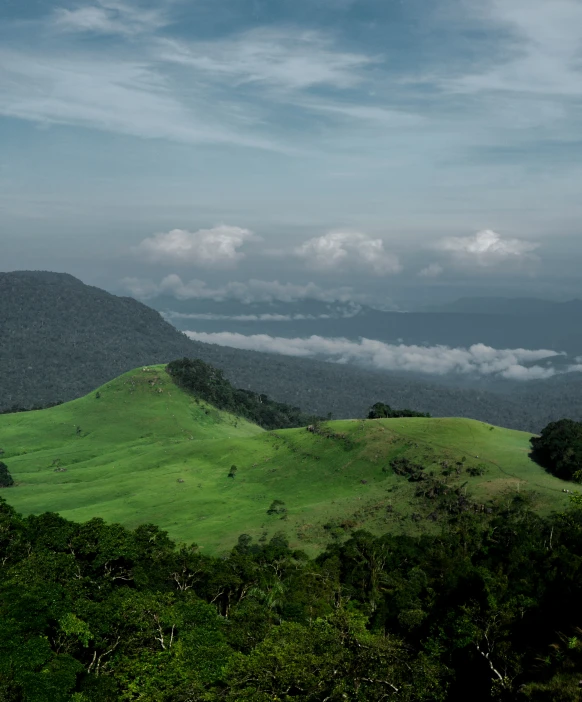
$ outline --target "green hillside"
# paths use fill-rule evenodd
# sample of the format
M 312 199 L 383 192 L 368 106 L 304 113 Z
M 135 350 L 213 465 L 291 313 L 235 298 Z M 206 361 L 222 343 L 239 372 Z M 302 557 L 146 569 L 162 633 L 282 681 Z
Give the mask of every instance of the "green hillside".
M 348 420 L 328 422 L 314 434 L 305 428 L 267 431 L 197 400 L 178 389 L 160 365 L 129 372 L 81 399 L 46 410 L 0 416 L 0 449 L 16 484 L 1 494 L 23 514 L 56 511 L 69 519 L 84 521 L 95 516 L 132 527 L 144 522 L 155 522 L 177 540 L 197 542 L 205 552 L 214 553 L 230 548 L 242 532 L 261 540 L 283 530 L 292 544 L 313 553 L 332 540 L 345 538 L 354 528 L 415 533 L 437 529 L 445 514 L 465 509 L 481 509 L 493 497 L 518 491 L 532 497 L 535 508 L 544 513 L 566 505 L 565 483 L 549 475 L 528 458 L 530 435 L 465 419 L 430 419 Z M 267 514 L 273 500 L 283 501 L 283 512 Z M 419 481 L 415 466 L 422 465 L 425 479 Z M 237 466 L 236 477 L 228 477 L 232 464 Z

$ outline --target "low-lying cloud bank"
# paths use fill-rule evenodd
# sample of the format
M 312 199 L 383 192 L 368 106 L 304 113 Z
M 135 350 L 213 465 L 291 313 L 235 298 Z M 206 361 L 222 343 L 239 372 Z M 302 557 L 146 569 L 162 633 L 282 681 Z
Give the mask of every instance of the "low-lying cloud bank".
M 582 365 L 577 363 L 559 370 L 549 365 L 540 365 L 536 362 L 563 355 L 551 350 L 495 349 L 484 344 L 475 344 L 468 348 L 453 348 L 445 346 L 427 346 L 392 344 L 365 338 L 355 341 L 342 338 L 327 338 L 316 336 L 305 338 L 293 338 L 275 337 L 263 334 L 249 335 L 227 332 L 211 333 L 188 331 L 187 335 L 193 340 L 244 349 L 304 357 L 318 357 L 338 363 L 353 363 L 381 370 L 415 372 L 437 375 L 444 375 L 453 373 L 494 377 L 516 380 L 532 380 L 545 379 L 564 372 L 582 371 Z
M 228 315 L 209 313 L 183 313 L 170 311 L 161 313 L 163 317 L 169 320 L 186 319 L 194 319 L 208 321 L 226 321 L 257 322 L 261 321 L 268 322 L 279 322 L 311 320 L 339 318 L 346 319 L 357 315 L 361 308 L 357 306 L 352 308 L 340 310 L 336 310 L 333 314 L 321 314 L 317 315 L 296 313 L 298 314 L 286 314 L 266 313 L 256 314 Z
M 308 300 L 312 300 L 328 303 L 363 304 L 370 302 L 366 295 L 357 295 L 351 287 L 343 287 L 332 289 L 324 289 L 312 282 L 303 285 L 253 279 L 243 282 L 232 281 L 221 286 L 211 287 L 204 281 L 195 278 L 185 283 L 177 274 L 169 274 L 158 283 L 137 278 L 124 278 L 121 282 L 122 286 L 137 298 L 146 300 L 161 295 L 170 295 L 180 300 L 210 300 L 218 302 L 229 301 L 237 301 L 243 304 L 281 302 L 290 303 Z M 389 300 L 385 301 L 381 309 L 394 309 Z

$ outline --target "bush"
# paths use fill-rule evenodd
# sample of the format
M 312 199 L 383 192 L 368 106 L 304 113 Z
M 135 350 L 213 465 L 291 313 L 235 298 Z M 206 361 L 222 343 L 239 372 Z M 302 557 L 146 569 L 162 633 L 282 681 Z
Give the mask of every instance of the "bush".
M 0 461 L 0 488 L 6 487 L 10 487 L 14 485 L 14 481 L 9 471 L 7 465 Z
M 542 431 L 540 437 L 532 437 L 531 441 L 533 458 L 551 473 L 564 480 L 579 480 L 579 476 L 574 475 L 582 469 L 582 422 L 578 422 L 568 419 L 563 419 L 547 425 Z
M 267 511 L 267 514 L 272 515 L 282 515 L 286 514 L 287 510 L 283 501 L 276 499 L 271 504 L 271 505 Z

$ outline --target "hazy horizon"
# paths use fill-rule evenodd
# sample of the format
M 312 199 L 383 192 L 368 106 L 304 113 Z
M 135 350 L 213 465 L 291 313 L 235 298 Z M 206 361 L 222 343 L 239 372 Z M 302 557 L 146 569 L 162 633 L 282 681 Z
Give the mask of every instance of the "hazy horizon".
M 89 283 L 144 296 L 159 291 L 178 295 L 254 281 L 285 286 L 314 286 L 323 291 L 349 289 L 353 298 L 408 303 L 490 294 L 566 299 L 582 295 L 580 231 L 580 64 L 582 5 L 576 0 L 562 0 L 551 7 L 541 0 L 442 0 L 438 2 L 358 0 L 268 3 L 258 0 L 188 3 L 180 1 L 84 0 L 39 3 L 7 1 L 0 12 L 0 186 L 1 268 L 68 271 Z

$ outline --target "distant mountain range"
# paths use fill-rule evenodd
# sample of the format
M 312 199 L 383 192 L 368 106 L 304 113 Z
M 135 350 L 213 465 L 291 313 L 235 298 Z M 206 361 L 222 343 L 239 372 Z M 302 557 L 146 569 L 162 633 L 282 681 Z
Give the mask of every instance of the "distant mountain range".
M 158 312 L 131 298 L 115 296 L 62 273 L 25 272 L 0 273 L 0 411 L 16 406 L 27 407 L 74 399 L 128 370 L 142 365 L 167 362 L 184 356 L 197 357 L 221 368 L 234 385 L 265 393 L 276 400 L 301 407 L 304 411 L 324 415 L 331 411 L 336 418 L 363 417 L 373 402 L 382 401 L 400 408 L 406 407 L 438 416 L 470 417 L 512 428 L 537 431 L 549 421 L 565 416 L 582 420 L 582 381 L 579 374 L 522 386 L 510 397 L 483 390 L 456 388 L 362 369 L 347 365 L 240 350 L 192 341 L 161 317 Z M 396 319 L 410 316 L 395 314 Z M 431 318 L 443 318 L 435 314 Z
M 582 300 L 576 299 L 563 302 L 550 301 L 536 298 L 477 297 L 465 297 L 443 305 L 426 307 L 425 312 L 452 313 L 479 314 L 508 315 L 527 317 L 544 317 L 556 315 L 563 318 L 582 320 Z

